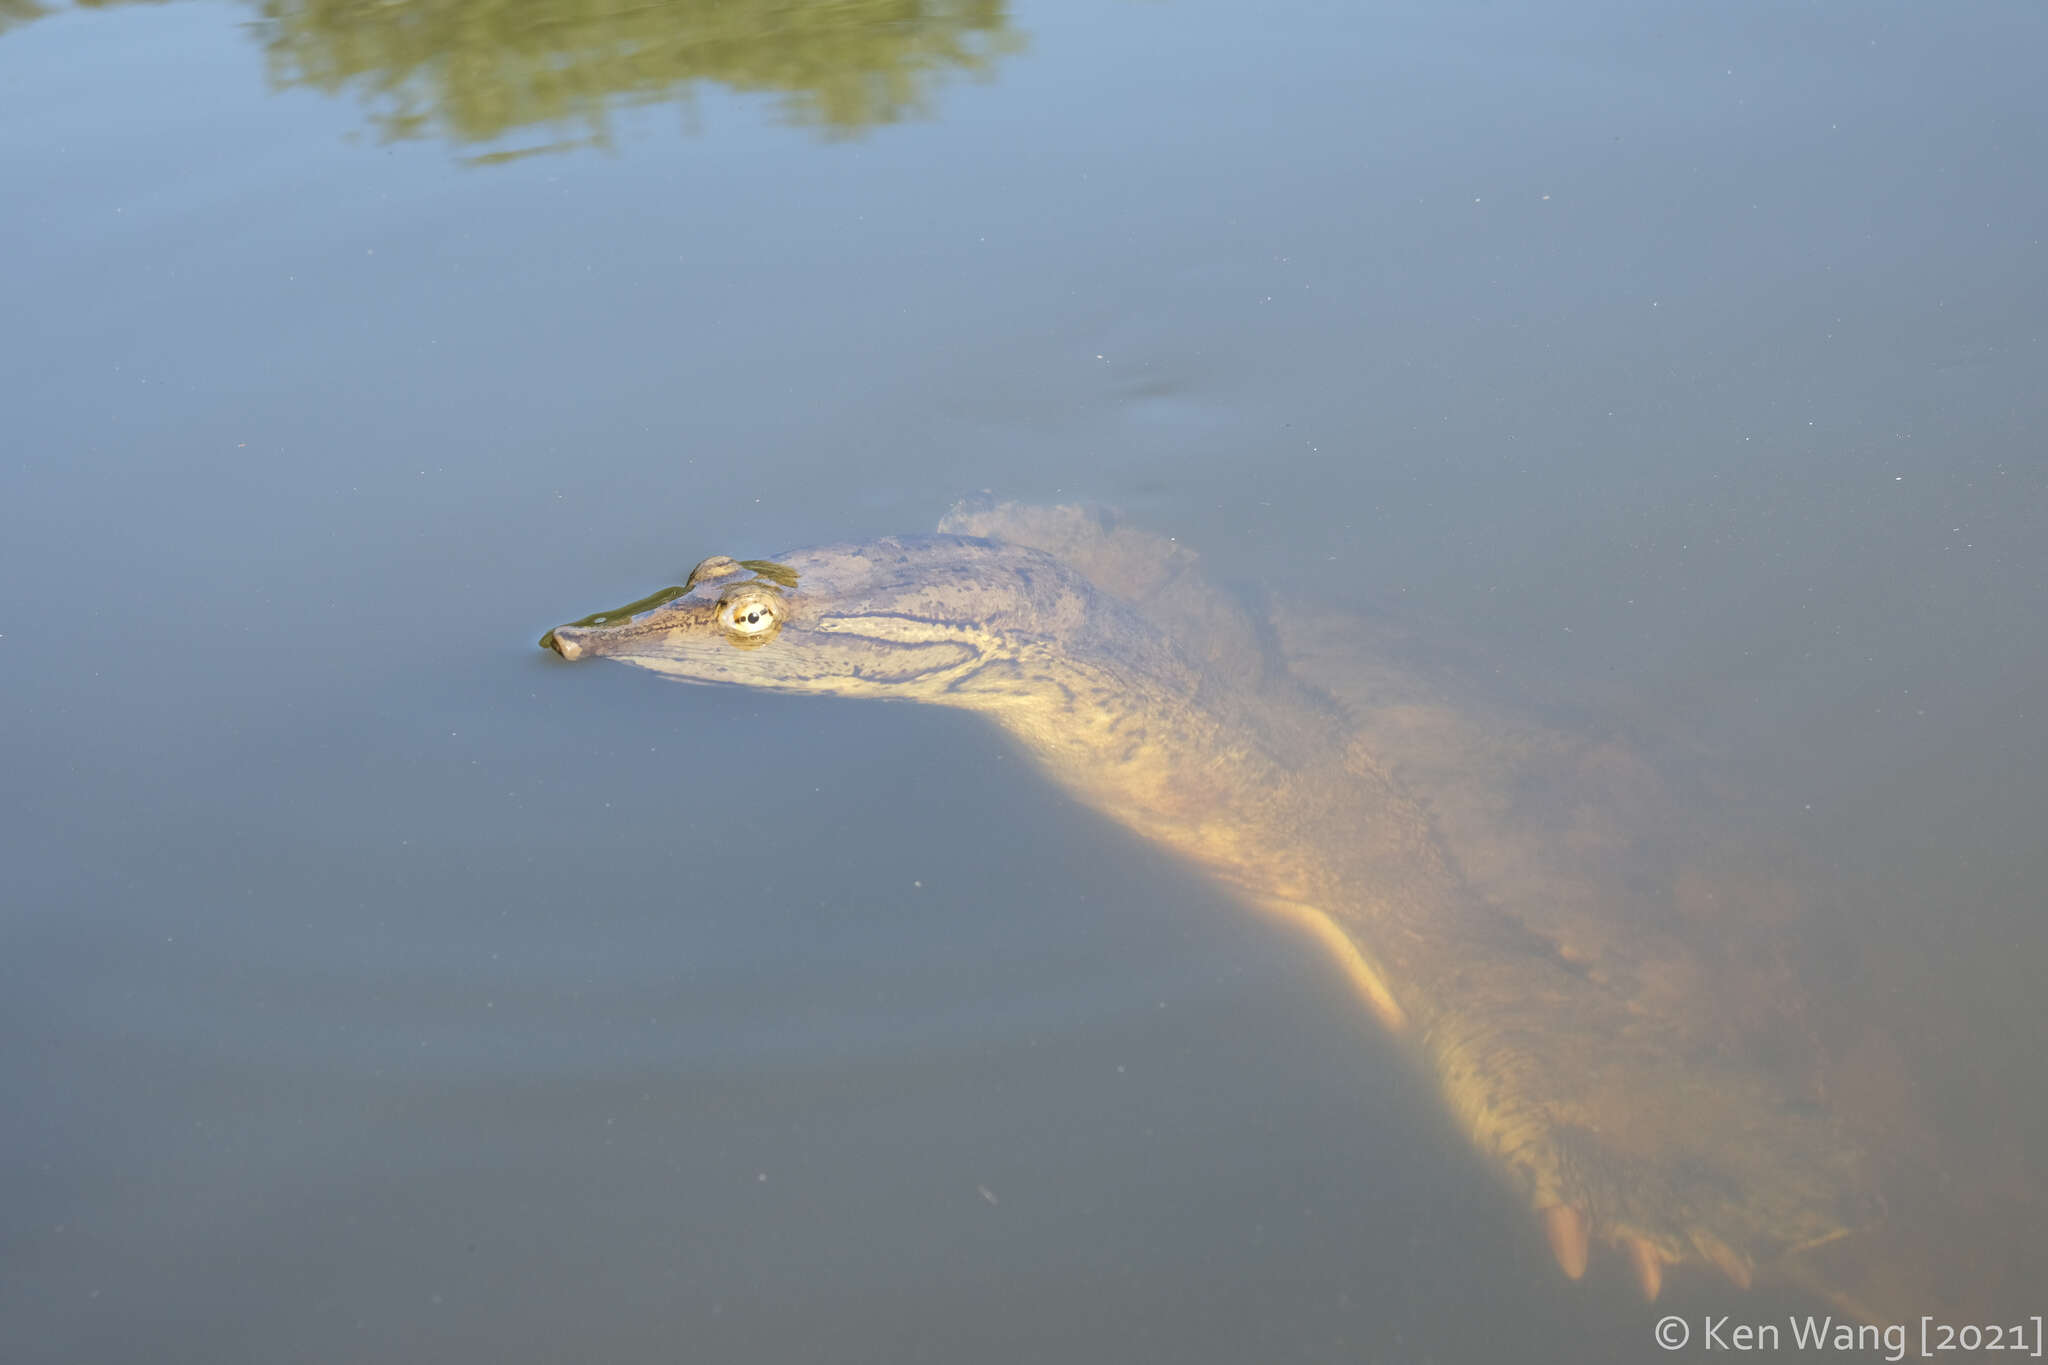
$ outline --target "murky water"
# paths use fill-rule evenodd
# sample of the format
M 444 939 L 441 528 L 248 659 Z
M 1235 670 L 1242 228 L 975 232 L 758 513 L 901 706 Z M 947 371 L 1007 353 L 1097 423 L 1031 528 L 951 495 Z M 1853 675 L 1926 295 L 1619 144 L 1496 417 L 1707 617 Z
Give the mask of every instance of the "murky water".
M 14 6 L 0 23 L 7 456 L 0 463 L 0 737 L 9 778 L 0 923 L 0 1356 L 10 1361 L 1647 1359 L 1658 1316 L 1780 1318 L 1799 1302 L 1682 1278 L 1646 1307 L 1611 1263 L 1573 1287 L 1322 959 L 1175 863 L 1069 804 L 965 714 L 675 688 L 623 669 L 567 668 L 532 647 L 542 628 L 670 581 L 697 559 L 930 527 L 959 494 L 1104 501 L 1199 550 L 1223 579 L 1391 617 L 1492 701 L 1627 743 L 1719 792 L 1710 814 L 1791 863 L 1824 910 L 1808 984 L 1864 1026 L 1868 1083 L 1931 1124 L 1914 1153 L 1945 1258 L 2010 1316 L 2048 1311 L 2041 1284 L 2048 783 L 2048 459 L 2042 15 L 2033 6 L 1550 10 L 1534 18 L 1488 6 L 474 6 Z

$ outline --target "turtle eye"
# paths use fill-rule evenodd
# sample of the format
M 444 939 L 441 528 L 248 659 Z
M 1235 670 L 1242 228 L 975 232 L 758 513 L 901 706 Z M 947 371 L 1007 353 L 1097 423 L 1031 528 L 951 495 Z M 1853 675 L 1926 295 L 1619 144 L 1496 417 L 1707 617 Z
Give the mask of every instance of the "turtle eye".
M 760 637 L 775 629 L 779 620 L 775 603 L 765 594 L 745 594 L 726 599 L 720 604 L 719 615 L 722 624 L 730 634 L 740 637 Z

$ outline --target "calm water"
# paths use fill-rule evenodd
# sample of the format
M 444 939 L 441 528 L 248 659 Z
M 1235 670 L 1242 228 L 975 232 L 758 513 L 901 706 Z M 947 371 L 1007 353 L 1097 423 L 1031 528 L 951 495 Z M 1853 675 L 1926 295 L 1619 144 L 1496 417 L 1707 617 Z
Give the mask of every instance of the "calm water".
M 1167 860 L 1063 802 L 967 715 L 679 689 L 621 668 L 567 668 L 532 647 L 542 628 L 673 580 L 696 559 L 929 527 L 961 493 L 1105 501 L 1201 550 L 1224 574 L 1440 630 L 1492 695 L 1713 769 L 1740 821 L 1799 856 L 1834 909 L 1830 989 L 1883 1022 L 1883 1074 L 1941 1124 L 1926 1164 L 1952 1217 L 1942 1254 L 2001 1286 L 2037 1285 L 2048 1152 L 2048 855 L 2048 383 L 2048 90 L 2038 6 L 1428 6 L 974 3 L 909 6 L 275 3 L 0 9 L 6 452 L 0 459 L 0 854 L 0 1358 L 12 1361 L 1190 1361 L 1648 1358 L 1659 1312 L 1767 1314 L 1787 1305 L 1688 1278 L 1648 1309 L 1609 1262 L 1573 1288 L 1319 958 Z M 2048 1295 L 2001 1292 L 2005 1314 L 2048 1312 Z

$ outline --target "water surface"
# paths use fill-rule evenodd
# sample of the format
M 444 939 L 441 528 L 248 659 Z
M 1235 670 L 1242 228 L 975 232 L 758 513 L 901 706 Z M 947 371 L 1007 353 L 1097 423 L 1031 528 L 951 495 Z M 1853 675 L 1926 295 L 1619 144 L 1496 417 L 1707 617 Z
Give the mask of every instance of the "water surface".
M 2011 1276 L 2043 1178 L 2048 515 L 2043 462 L 2043 19 L 2032 5 L 1718 8 L 1129 4 L 483 6 L 451 4 L 14 6 L 0 35 L 9 454 L 0 463 L 0 739 L 7 760 L 0 1351 L 8 1360 L 1639 1359 L 1654 1318 L 1613 1267 L 1572 1288 L 1320 959 L 1168 861 L 1069 806 L 964 715 L 678 689 L 620 669 L 566 669 L 531 646 L 542 628 L 673 580 L 699 558 L 928 528 L 960 494 L 1103 501 L 1201 551 L 1224 579 L 1398 617 L 1490 697 L 1712 776 L 1724 817 L 1796 860 L 1832 913 L 1833 993 L 1879 1019 L 1919 1108 L 1939 1114 L 1956 1258 Z M 1774 1313 L 1787 1305 L 1685 1280 L 1668 1311 Z

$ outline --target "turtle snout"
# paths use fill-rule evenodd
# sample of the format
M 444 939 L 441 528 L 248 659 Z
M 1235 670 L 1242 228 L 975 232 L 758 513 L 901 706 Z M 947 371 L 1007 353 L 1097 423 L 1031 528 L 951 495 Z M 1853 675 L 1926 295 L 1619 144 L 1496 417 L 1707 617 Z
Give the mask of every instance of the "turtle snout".
M 589 652 L 583 632 L 570 627 L 559 627 L 546 633 L 539 641 L 540 647 L 552 650 L 565 660 L 574 661 L 581 659 Z

